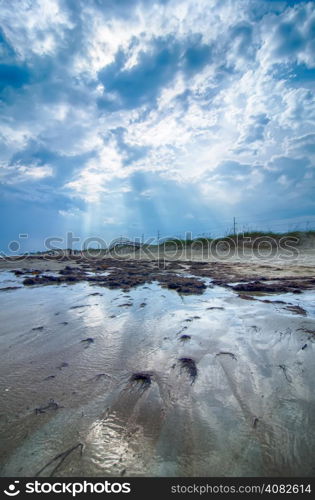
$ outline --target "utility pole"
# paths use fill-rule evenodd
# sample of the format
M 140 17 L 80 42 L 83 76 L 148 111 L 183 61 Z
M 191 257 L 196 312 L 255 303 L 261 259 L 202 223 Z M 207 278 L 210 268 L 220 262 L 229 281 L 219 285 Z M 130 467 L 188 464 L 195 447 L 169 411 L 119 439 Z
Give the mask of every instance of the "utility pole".
M 233 232 L 235 236 L 236 234 L 236 219 L 237 218 L 233 217 Z
M 144 244 L 144 236 L 143 232 L 141 237 L 142 245 Z
M 161 231 L 157 230 L 157 244 L 159 244 L 160 236 L 160 232 Z

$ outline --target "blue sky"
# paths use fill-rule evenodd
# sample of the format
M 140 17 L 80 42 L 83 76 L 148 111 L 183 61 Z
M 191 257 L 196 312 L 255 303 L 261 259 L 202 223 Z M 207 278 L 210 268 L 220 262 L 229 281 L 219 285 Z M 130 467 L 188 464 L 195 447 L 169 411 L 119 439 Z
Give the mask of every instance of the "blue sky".
M 236 216 L 239 228 L 266 227 L 282 230 L 298 225 L 315 224 L 314 174 L 315 170 L 315 3 L 306 1 L 236 0 L 0 0 L 0 176 L 2 223 L 0 247 L 4 252 L 9 242 L 23 233 L 29 235 L 21 249 L 43 248 L 44 237 L 63 236 L 70 230 L 82 238 L 96 235 L 108 240 L 116 236 L 155 236 L 158 229 L 162 235 L 178 234 L 190 229 L 195 234 L 210 232 L 215 235 L 231 227 L 232 217 Z

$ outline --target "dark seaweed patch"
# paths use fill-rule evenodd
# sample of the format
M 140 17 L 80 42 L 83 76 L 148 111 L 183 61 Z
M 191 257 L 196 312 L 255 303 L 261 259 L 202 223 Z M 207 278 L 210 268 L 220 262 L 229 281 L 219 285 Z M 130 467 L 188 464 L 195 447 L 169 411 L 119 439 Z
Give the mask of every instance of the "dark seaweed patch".
M 181 334 L 180 341 L 185 342 L 190 340 L 191 338 L 191 336 L 189 335 L 184 335 L 186 334 L 182 335 Z
M 47 405 L 36 408 L 35 409 L 35 414 L 38 414 L 45 413 L 50 410 L 54 410 L 55 411 L 59 409 L 60 408 L 64 408 L 52 399 L 50 399 Z
M 86 348 L 87 347 L 93 343 L 94 343 L 94 339 L 92 338 L 87 338 L 82 340 L 81 339 L 81 343 L 85 343 L 86 344 Z
M 184 358 L 180 358 L 179 361 L 181 364 L 181 368 L 187 371 L 187 372 L 190 376 L 192 380 L 192 384 L 194 382 L 197 376 L 197 369 L 196 364 L 194 360 L 190 358 L 182 357 Z
M 150 386 L 151 384 L 152 378 L 151 380 L 152 375 L 150 373 L 144 372 L 136 372 L 138 373 L 134 373 L 130 378 L 130 382 L 133 383 L 140 384 L 141 387 L 146 388 Z

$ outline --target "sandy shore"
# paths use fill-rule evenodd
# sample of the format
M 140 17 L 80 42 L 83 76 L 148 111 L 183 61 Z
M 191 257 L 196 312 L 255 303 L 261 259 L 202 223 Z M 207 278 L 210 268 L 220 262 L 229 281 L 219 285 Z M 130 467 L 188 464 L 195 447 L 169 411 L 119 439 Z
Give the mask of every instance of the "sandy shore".
M 168 253 L 155 258 L 123 254 L 119 258 L 46 260 L 34 257 L 19 261 L 13 259 L 0 263 L 0 392 L 2 401 L 0 417 L 0 475 L 5 476 L 118 476 L 310 476 L 314 473 L 315 425 L 314 372 L 315 316 L 314 300 L 315 276 L 313 264 L 314 254 L 310 252 L 309 257 L 290 261 L 267 259 L 205 259 L 197 253 L 175 261 Z M 56 458 L 70 450 L 64 461 Z
M 188 271 L 196 272 L 196 264 L 201 263 L 205 264 L 198 268 L 198 275 L 218 279 L 223 282 L 256 279 L 260 277 L 267 279 L 298 278 L 315 278 L 315 249 L 301 248 L 295 258 L 285 258 L 281 256 L 268 256 L 267 252 L 259 257 L 251 252 L 244 256 L 237 255 L 226 258 L 215 255 L 205 257 L 204 253 L 187 251 L 179 253 L 177 257 L 174 257 L 174 252 L 165 252 L 150 250 L 150 254 L 143 252 L 118 252 L 113 256 L 104 256 L 100 257 L 92 255 L 88 258 L 84 256 L 66 256 L 62 258 L 29 256 L 23 259 L 10 258 L 0 260 L 0 270 L 21 270 L 25 273 L 37 271 L 41 274 L 48 272 L 60 272 L 67 266 L 72 268 L 74 276 L 79 270 L 103 271 L 108 270 L 113 274 L 118 268 L 123 269 L 128 273 L 131 264 L 133 274 L 138 268 L 140 275 L 145 266 L 149 269 L 172 270 L 180 273 Z

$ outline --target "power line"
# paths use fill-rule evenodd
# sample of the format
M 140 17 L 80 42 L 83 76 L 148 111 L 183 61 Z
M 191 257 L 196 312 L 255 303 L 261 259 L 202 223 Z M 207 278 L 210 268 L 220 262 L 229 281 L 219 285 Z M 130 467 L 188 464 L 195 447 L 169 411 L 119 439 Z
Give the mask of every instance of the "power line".
M 276 228 L 286 228 L 285 232 L 289 232 L 295 229 L 306 230 L 306 231 L 315 229 L 315 221 L 313 223 L 308 220 L 290 221 L 278 223 L 274 223 L 267 219 L 265 219 L 268 224 L 262 224 L 262 221 L 257 220 L 244 223 L 244 224 L 237 223 L 237 218 L 233 217 L 232 227 L 230 227 L 226 224 L 222 224 L 212 227 L 208 227 L 206 231 L 200 232 L 193 234 L 192 228 L 187 228 L 176 229 L 165 232 L 163 238 L 160 229 L 157 230 L 157 242 L 159 243 L 161 239 L 175 237 L 182 239 L 183 235 L 183 232 L 189 232 L 191 238 L 198 237 L 207 237 L 214 236 L 214 233 L 230 234 L 231 233 L 235 235 L 241 231 L 237 230 L 237 226 L 242 226 L 242 232 L 248 232 L 256 230 L 259 231 L 272 231 Z M 142 233 L 141 238 L 142 243 L 144 243 L 144 233 Z

